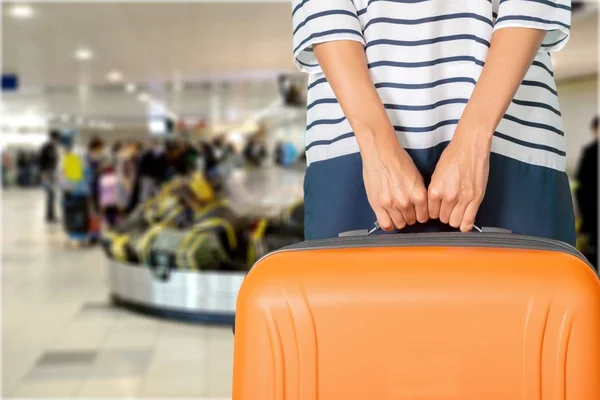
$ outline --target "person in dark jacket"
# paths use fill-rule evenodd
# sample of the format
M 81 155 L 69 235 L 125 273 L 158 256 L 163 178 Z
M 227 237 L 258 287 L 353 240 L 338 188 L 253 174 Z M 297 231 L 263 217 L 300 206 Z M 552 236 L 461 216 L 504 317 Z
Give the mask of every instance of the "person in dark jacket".
M 51 222 L 56 222 L 55 199 L 54 189 L 59 159 L 59 148 L 60 134 L 58 131 L 52 130 L 49 134 L 49 141 L 44 144 L 40 152 L 39 161 L 42 183 L 46 192 L 46 221 Z
M 105 163 L 104 154 L 105 144 L 103 140 L 98 137 L 94 136 L 90 141 L 88 145 L 88 151 L 87 160 L 90 171 L 90 192 L 92 204 L 96 213 L 100 210 L 100 195 L 99 191 L 100 187 L 99 184 L 101 173 Z
M 591 127 L 594 138 L 593 142 L 584 149 L 579 164 L 576 178 L 578 182 L 578 188 L 576 192 L 576 198 L 582 221 L 580 232 L 588 238 L 588 247 L 585 252 L 587 257 L 597 268 L 599 267 L 598 260 L 598 168 L 599 118 L 597 115 L 592 122 Z
M 160 186 L 165 179 L 165 175 L 167 166 L 166 161 L 166 157 L 161 145 L 155 138 L 150 143 L 150 145 L 142 155 L 140 161 L 139 169 L 140 191 L 140 201 L 143 202 L 150 198 L 158 192 Z

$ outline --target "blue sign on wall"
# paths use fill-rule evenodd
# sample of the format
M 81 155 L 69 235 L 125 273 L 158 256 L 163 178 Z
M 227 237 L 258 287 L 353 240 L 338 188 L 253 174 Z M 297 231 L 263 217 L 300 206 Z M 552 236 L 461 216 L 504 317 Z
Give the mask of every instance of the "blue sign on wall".
M 19 86 L 19 79 L 17 75 L 15 74 L 2 74 L 2 91 L 17 91 Z

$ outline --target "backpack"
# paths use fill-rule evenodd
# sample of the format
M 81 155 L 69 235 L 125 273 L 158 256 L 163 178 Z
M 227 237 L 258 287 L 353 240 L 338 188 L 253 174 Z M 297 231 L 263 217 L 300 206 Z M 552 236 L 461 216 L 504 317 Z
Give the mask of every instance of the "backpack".
M 64 155 L 63 162 L 63 174 L 66 180 L 70 182 L 75 183 L 80 182 L 84 177 L 84 164 L 80 156 L 73 152 L 69 152 Z

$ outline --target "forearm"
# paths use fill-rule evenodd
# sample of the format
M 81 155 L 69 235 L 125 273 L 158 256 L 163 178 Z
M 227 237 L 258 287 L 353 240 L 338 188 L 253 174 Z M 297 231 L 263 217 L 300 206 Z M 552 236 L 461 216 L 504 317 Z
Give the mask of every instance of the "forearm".
M 537 52 L 545 35 L 545 31 L 526 28 L 504 28 L 495 32 L 491 41 L 491 45 L 486 62 L 479 80 L 461 118 L 459 126 L 466 125 L 470 127 L 469 134 L 477 134 L 486 139 L 490 139 L 515 95 Z
M 396 138 L 394 129 L 389 120 L 387 113 L 375 88 L 370 76 L 363 47 L 359 42 L 341 40 L 316 44 L 314 48 L 315 54 L 324 73 L 357 139 L 361 154 L 368 155 L 374 150 L 391 146 L 399 146 Z

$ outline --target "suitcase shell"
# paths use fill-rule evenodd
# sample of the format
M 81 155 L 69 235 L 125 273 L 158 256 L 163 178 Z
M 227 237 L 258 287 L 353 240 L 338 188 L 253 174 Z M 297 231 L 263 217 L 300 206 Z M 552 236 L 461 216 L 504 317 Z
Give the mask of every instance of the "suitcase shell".
M 268 255 L 256 264 L 243 283 L 237 300 L 233 389 L 233 399 L 288 400 L 414 399 L 425 400 L 600 400 L 600 283 L 593 269 L 574 248 L 556 241 L 509 234 L 451 233 L 447 234 L 384 235 L 342 238 L 307 242 Z
M 90 221 L 89 198 L 85 195 L 77 193 L 65 192 L 63 196 L 63 208 L 64 228 L 67 234 L 74 240 L 84 240 L 89 233 L 90 227 Z

